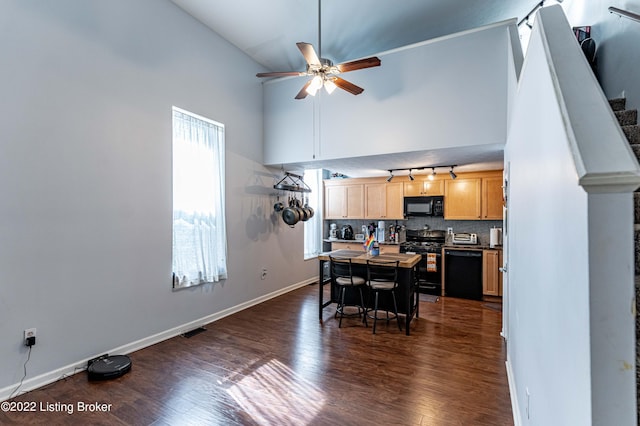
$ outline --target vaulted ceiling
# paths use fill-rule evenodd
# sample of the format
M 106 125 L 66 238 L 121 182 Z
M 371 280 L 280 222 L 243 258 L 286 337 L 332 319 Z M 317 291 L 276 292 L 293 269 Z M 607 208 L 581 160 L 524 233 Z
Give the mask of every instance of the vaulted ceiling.
M 513 18 L 522 19 L 538 4 L 540 0 L 484 0 L 480 1 L 456 0 L 323 0 L 321 4 L 322 44 L 322 56 L 338 63 L 379 53 L 387 50 Z M 271 71 L 304 70 L 305 63 L 294 43 L 302 41 L 312 43 L 318 48 L 318 0 L 271 0 L 267 1 L 249 0 L 171 0 L 176 4 Z
M 321 54 L 335 63 L 361 58 L 422 41 L 514 18 L 520 21 L 539 4 L 540 0 L 484 0 L 480 1 L 454 0 L 323 0 L 321 4 L 321 19 L 319 23 L 319 5 L 317 0 L 271 0 L 267 1 L 249 0 L 171 0 L 176 4 L 265 67 L 269 71 L 303 71 L 306 64 L 295 43 L 302 41 L 312 43 Z M 321 45 L 319 41 L 319 24 L 321 24 Z

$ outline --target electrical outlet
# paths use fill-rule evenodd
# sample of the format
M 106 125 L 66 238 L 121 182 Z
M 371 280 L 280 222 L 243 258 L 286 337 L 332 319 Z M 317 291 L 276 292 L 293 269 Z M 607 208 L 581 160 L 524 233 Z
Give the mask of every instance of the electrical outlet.
M 31 346 L 35 345 L 36 332 L 36 328 L 30 328 L 24 330 L 24 341 L 26 346 Z
M 267 275 L 267 269 L 265 268 L 263 268 L 261 274 L 261 280 L 265 280 Z
M 448 227 L 447 229 L 447 233 L 448 235 L 452 235 L 453 233 L 453 229 L 452 227 Z

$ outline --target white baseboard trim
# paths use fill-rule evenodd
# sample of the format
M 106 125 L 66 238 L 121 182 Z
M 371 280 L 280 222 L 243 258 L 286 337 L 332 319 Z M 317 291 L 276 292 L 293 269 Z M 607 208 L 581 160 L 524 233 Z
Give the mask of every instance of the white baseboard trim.
M 15 396 L 23 394 L 80 372 L 85 371 L 88 361 L 105 353 L 114 354 L 128 354 L 169 339 L 218 320 L 294 290 L 318 282 L 318 277 L 313 277 L 240 304 L 173 328 L 121 346 L 95 355 L 29 379 L 25 380 Z M 16 383 L 0 389 L 0 401 L 6 401 L 20 384 Z
M 514 426 L 522 426 L 522 418 L 520 412 L 515 384 L 515 382 L 511 363 L 510 363 L 508 359 L 505 363 L 509 387 L 510 396 L 512 407 L 512 411 L 514 423 Z

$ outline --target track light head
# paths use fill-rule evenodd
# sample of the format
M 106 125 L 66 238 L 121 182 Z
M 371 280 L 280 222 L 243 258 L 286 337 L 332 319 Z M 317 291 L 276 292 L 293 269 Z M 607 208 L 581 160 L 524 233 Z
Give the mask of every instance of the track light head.
M 390 176 L 385 180 L 388 182 L 389 182 L 393 179 L 394 175 L 392 174 L 392 170 L 389 170 L 389 172 Z
M 453 178 L 453 180 L 457 178 L 457 175 L 454 173 L 453 168 L 455 166 L 451 166 L 451 170 L 450 168 L 449 174 L 451 178 L 452 180 Z
M 415 180 L 414 179 L 414 177 L 412 175 L 412 169 L 409 169 L 409 174 L 408 176 L 411 181 Z
M 428 177 L 429 180 L 434 180 L 436 175 L 435 169 L 436 168 L 432 167 L 432 175 L 431 173 Z

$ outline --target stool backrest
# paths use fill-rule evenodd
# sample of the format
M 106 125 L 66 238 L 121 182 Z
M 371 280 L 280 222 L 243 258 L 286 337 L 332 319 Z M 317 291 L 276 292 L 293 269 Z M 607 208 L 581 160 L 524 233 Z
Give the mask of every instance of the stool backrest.
M 399 261 L 394 261 L 370 260 L 367 260 L 367 282 L 375 281 L 394 282 L 396 287 L 398 284 L 398 273 Z
M 330 268 L 331 278 L 335 283 L 335 279 L 340 277 L 344 278 L 348 278 L 352 280 L 352 266 L 350 258 L 344 258 L 334 257 L 330 256 Z

